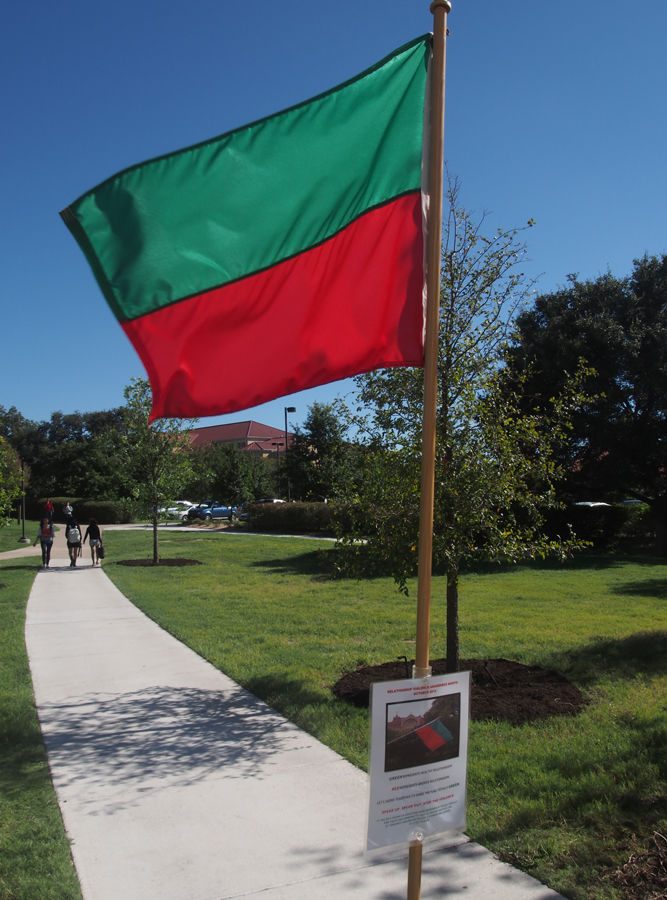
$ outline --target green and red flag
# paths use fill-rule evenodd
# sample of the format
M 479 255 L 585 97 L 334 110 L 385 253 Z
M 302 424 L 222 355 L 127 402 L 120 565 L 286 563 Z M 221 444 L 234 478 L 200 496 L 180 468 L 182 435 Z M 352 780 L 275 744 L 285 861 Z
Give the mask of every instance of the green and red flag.
M 429 750 L 434 751 L 453 741 L 453 737 L 450 731 L 441 721 L 436 719 L 423 726 L 416 729 L 415 734 Z
M 355 78 L 299 105 L 199 144 L 127 168 L 81 196 L 61 214 L 85 254 L 106 299 L 146 367 L 153 393 L 152 418 L 206 416 L 237 411 L 290 393 L 382 367 L 423 366 L 424 276 L 422 178 L 426 88 L 432 38 L 428 35 L 412 41 Z

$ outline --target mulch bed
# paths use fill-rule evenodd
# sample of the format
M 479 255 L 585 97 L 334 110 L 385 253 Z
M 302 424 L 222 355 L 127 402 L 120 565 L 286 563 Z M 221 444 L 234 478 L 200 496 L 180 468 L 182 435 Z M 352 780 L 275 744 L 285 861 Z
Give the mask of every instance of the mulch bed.
M 667 837 L 655 831 L 648 852 L 639 854 L 633 854 L 625 864 L 613 873 L 610 879 L 613 884 L 621 890 L 624 900 L 665 900 L 667 896 Z
M 518 725 L 555 715 L 575 715 L 586 705 L 587 700 L 578 688 L 557 672 L 504 659 L 469 659 L 460 661 L 459 671 L 471 671 L 471 718 L 476 721 L 499 720 Z M 410 678 L 411 668 L 401 661 L 392 661 L 372 666 L 361 666 L 351 672 L 345 673 L 333 686 L 334 695 L 361 708 L 369 705 L 370 685 L 374 682 Z M 446 659 L 431 660 L 434 675 L 446 674 Z
M 201 561 L 187 558 L 161 558 L 157 566 L 160 567 L 176 567 L 202 565 Z M 153 561 L 149 559 L 130 559 L 128 560 L 119 560 L 117 565 L 132 567 L 154 567 Z

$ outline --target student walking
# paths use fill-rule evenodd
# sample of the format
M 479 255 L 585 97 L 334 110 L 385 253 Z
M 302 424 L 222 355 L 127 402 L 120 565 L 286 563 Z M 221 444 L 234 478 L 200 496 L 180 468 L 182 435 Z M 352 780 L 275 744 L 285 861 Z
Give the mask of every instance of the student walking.
M 65 533 L 70 563 L 70 567 L 76 567 L 77 558 L 81 553 L 81 531 L 79 526 L 73 516 L 70 516 L 65 527 Z
M 54 512 L 54 506 L 50 498 L 47 498 L 45 505 L 45 513 L 51 525 L 53 524 Z
M 102 536 L 100 528 L 95 518 L 91 518 L 83 538 L 84 545 L 89 538 L 89 544 L 91 552 L 92 566 L 99 565 L 100 555 L 100 549 L 102 545 Z
M 47 517 L 43 517 L 40 522 L 38 533 L 33 544 L 34 547 L 38 541 L 41 543 L 42 561 L 42 567 L 49 567 L 50 563 L 50 558 L 54 535 L 53 525 Z

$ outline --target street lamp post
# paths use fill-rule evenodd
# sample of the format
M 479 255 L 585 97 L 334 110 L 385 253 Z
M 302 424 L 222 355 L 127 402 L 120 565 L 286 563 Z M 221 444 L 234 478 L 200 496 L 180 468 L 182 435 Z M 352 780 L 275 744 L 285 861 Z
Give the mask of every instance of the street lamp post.
M 29 543 L 29 539 L 25 536 L 25 476 L 24 472 L 25 464 L 23 459 L 21 459 L 21 511 L 22 535 L 19 539 L 19 543 Z
M 282 442 L 278 442 L 274 441 L 271 446 L 275 447 L 276 457 L 276 467 L 278 478 L 277 483 L 278 487 L 280 482 L 280 447 L 282 446 Z
M 282 442 L 278 442 L 274 441 L 271 446 L 275 447 L 276 457 L 276 467 L 277 479 L 276 484 L 279 490 L 280 484 L 280 447 L 282 446 Z
M 288 440 L 288 423 L 287 421 L 288 413 L 292 413 L 296 412 L 296 407 L 292 406 L 284 407 L 285 425 L 284 429 L 285 443 L 285 470 L 286 474 L 287 496 L 288 503 L 291 499 L 291 495 L 289 475 L 288 464 L 288 451 L 289 447 Z

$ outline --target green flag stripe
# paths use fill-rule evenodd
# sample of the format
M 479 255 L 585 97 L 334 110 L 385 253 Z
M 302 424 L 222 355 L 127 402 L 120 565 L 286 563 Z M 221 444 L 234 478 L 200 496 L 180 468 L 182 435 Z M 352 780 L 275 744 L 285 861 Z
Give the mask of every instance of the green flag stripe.
M 130 320 L 185 298 L 232 282 L 299 254 L 336 234 L 365 212 L 420 187 L 424 99 L 430 35 L 413 41 L 356 78 L 313 99 L 209 141 L 126 169 L 82 196 L 62 214 L 83 249 L 110 304 L 121 320 Z

